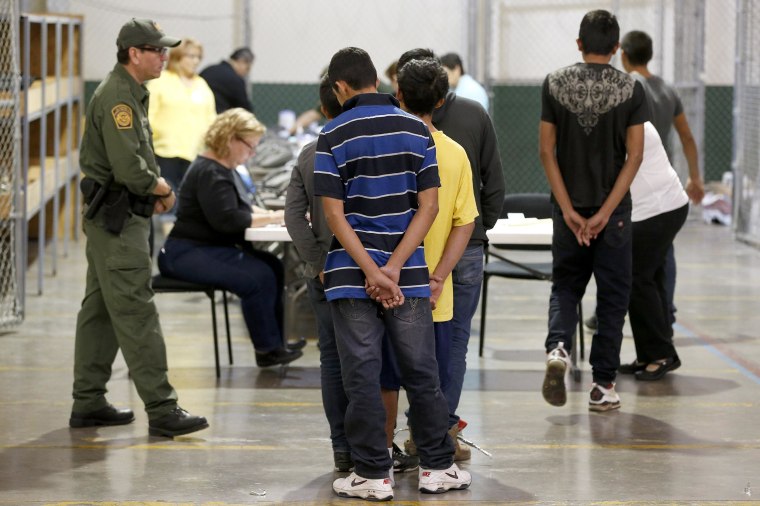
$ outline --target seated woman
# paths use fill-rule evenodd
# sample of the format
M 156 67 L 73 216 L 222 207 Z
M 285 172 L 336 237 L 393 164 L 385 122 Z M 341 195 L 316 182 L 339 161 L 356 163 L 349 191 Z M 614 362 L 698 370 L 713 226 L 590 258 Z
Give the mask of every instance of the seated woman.
M 256 250 L 243 238 L 247 227 L 283 222 L 282 212 L 255 212 L 235 167 L 252 157 L 265 128 L 251 113 L 241 108 L 234 108 L 221 113 L 212 124 L 205 136 L 206 149 L 190 165 L 182 185 L 177 210 L 177 220 L 158 257 L 158 265 L 162 275 L 192 282 L 217 286 L 240 296 L 243 315 L 255 349 L 257 366 L 264 367 L 288 363 L 302 356 L 302 351 L 288 347 L 283 340 L 283 304 L 284 274 L 281 262 L 271 254 Z
M 670 321 L 670 309 L 665 287 L 665 266 L 667 253 L 688 215 L 688 198 L 675 171 L 671 166 L 659 135 L 651 122 L 646 122 L 645 127 L 645 140 L 643 160 L 630 189 L 633 204 L 632 217 L 633 246 L 632 257 L 633 282 L 628 312 L 636 349 L 636 359 L 631 363 L 620 365 L 619 372 L 625 374 L 635 374 L 636 379 L 648 381 L 660 380 L 667 372 L 677 369 L 681 363 L 673 343 L 673 330 Z

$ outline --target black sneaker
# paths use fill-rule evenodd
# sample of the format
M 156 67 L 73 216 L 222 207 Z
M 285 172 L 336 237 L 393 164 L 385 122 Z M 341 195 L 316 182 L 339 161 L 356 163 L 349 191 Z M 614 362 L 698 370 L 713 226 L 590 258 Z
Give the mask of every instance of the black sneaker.
M 334 459 L 334 470 L 338 472 L 349 472 L 353 471 L 354 467 L 354 463 L 351 457 L 350 452 L 340 451 L 336 451 L 333 453 Z
M 598 321 L 596 313 L 595 313 L 591 315 L 591 316 L 584 320 L 584 322 L 585 326 L 591 330 L 597 330 L 598 326 Z
M 169 413 L 155 420 L 149 420 L 149 435 L 154 436 L 172 437 L 198 431 L 206 428 L 209 426 L 205 417 L 192 415 L 178 406 Z
M 98 426 L 112 426 L 129 424 L 135 419 L 134 414 L 132 410 L 128 409 L 117 409 L 109 403 L 107 406 L 95 411 L 86 413 L 76 412 L 71 413 L 69 424 L 71 428 L 78 428 Z
M 256 362 L 259 367 L 268 367 L 285 364 L 289 363 L 301 357 L 304 353 L 300 350 L 293 350 L 283 347 L 264 353 L 256 352 Z
M 415 471 L 419 466 L 419 457 L 405 454 L 394 442 L 393 445 L 393 469 L 395 473 L 401 473 Z

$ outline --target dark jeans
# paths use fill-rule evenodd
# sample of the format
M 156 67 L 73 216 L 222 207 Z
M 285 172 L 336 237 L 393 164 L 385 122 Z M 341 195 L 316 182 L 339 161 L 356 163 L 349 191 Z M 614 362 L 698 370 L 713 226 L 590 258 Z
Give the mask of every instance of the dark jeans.
M 281 262 L 271 254 L 251 249 L 244 251 L 235 247 L 206 245 L 187 240 L 168 238 L 158 256 L 158 265 L 161 273 L 170 277 L 202 284 L 212 284 L 235 294 L 241 299 L 242 312 L 254 347 L 257 352 L 265 353 L 283 346 L 283 300 L 284 274 Z
M 638 361 L 648 363 L 661 359 L 678 357 L 672 342 L 673 332 L 670 320 L 671 311 L 666 286 L 666 271 L 667 253 L 676 235 L 685 222 L 688 212 L 688 203 L 680 208 L 633 224 L 633 282 L 629 307 L 629 316 L 635 342 Z
M 387 477 L 392 462 L 387 450 L 385 430 L 386 415 L 380 392 L 380 377 L 383 336 L 387 331 L 393 346 L 410 406 L 409 414 L 413 437 L 419 453 L 422 467 L 428 469 L 447 469 L 453 461 L 454 445 L 447 433 L 448 406 L 439 386 L 437 363 L 434 354 L 435 342 L 430 304 L 428 298 L 407 298 L 402 306 L 391 310 L 384 310 L 371 299 L 339 299 L 330 303 L 343 375 L 344 387 L 349 400 L 345 421 L 345 427 L 357 473 L 361 477 L 375 479 Z
M 665 287 L 669 310 L 668 316 L 670 324 L 674 324 L 676 320 L 675 315 L 677 309 L 674 303 L 674 298 L 676 282 L 677 269 L 674 248 L 672 242 L 666 255 L 665 272 Z
M 156 155 L 156 161 L 161 170 L 161 174 L 172 188 L 175 193 L 177 204 L 179 201 L 179 193 L 181 184 L 185 174 L 191 162 L 182 158 L 164 158 Z M 175 207 L 166 214 L 173 216 L 176 210 L 176 203 Z
M 449 406 L 449 427 L 459 422 L 459 418 L 456 414 L 462 391 L 466 367 L 466 357 L 471 329 L 471 320 L 477 308 L 480 296 L 483 278 L 483 245 L 472 245 L 467 247 L 452 273 L 454 300 L 454 310 L 452 325 L 448 386 L 443 391 Z
M 579 245 L 574 234 L 566 225 L 560 208 L 555 205 L 553 213 L 553 236 L 552 243 L 553 265 L 553 279 L 549 309 L 549 329 L 545 345 L 548 352 L 562 342 L 566 350 L 570 351 L 574 332 L 578 322 L 577 306 L 593 273 L 597 287 L 597 311 L 598 325 L 592 341 L 590 360 L 594 382 L 605 385 L 614 381 L 620 362 L 620 352 L 624 320 L 628 308 L 632 279 L 632 232 L 630 207 L 620 206 L 613 212 L 606 227 L 588 247 Z M 579 214 L 587 218 L 595 213 L 597 209 L 578 209 Z
M 435 354 L 438 367 L 438 372 L 441 391 L 445 392 L 449 382 L 449 373 L 452 326 L 451 321 L 434 322 L 435 346 Z M 386 332 L 383 340 L 382 351 L 382 363 L 380 380 L 380 384 L 383 389 L 400 391 L 401 383 L 401 375 L 390 338 Z
M 323 286 L 319 278 L 314 278 L 307 281 L 309 299 L 317 319 L 318 339 L 320 359 L 321 390 L 324 410 L 330 427 L 330 435 L 333 451 L 350 452 L 350 446 L 346 437 L 344 421 L 348 400 L 344 390 L 340 363 L 331 313 L 329 304 L 326 299 Z

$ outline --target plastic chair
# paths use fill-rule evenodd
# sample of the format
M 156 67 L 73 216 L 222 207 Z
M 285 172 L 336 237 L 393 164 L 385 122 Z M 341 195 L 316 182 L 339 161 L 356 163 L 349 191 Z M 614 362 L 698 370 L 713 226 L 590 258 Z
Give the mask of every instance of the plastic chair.
M 233 365 L 233 355 L 231 341 L 227 296 L 225 290 L 211 285 L 198 284 L 168 277 L 159 274 L 152 277 L 152 286 L 153 290 L 156 294 L 163 293 L 203 293 L 210 298 L 211 306 L 212 324 L 213 334 L 216 377 L 220 379 L 220 369 L 218 339 L 216 310 L 215 299 L 215 293 L 218 289 L 222 292 L 224 308 L 225 324 L 227 341 L 229 364 Z
M 492 276 L 514 279 L 552 281 L 552 261 L 536 262 L 528 262 L 511 259 L 506 256 L 508 251 L 551 251 L 551 245 L 501 244 L 493 244 L 485 253 L 486 263 L 484 269 L 481 305 L 481 312 L 479 356 L 483 356 L 486 322 L 488 283 Z M 501 218 L 507 218 L 509 213 L 521 213 L 527 218 L 535 218 L 542 219 L 551 218 L 553 209 L 549 194 L 537 193 L 525 193 L 505 195 Z M 580 378 L 580 371 L 577 366 L 576 343 L 578 336 L 580 340 L 580 357 L 584 358 L 585 350 L 582 309 L 581 302 L 578 306 L 579 323 L 578 332 L 574 334 L 571 355 L 574 376 L 577 382 Z M 505 250 L 504 254 L 497 253 L 492 249 Z M 495 256 L 495 260 L 490 259 Z

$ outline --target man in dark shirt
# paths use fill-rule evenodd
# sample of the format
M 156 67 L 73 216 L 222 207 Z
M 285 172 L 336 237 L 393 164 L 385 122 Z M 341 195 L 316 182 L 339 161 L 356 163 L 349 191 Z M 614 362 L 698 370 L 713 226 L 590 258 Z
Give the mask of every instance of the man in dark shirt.
M 632 280 L 631 251 L 631 201 L 629 188 L 643 157 L 644 122 L 649 118 L 648 108 L 642 85 L 629 75 L 610 66 L 609 62 L 619 47 L 619 27 L 616 17 L 604 10 L 587 12 L 581 23 L 577 43 L 584 62 L 560 69 L 548 75 L 543 84 L 539 147 L 540 155 L 553 195 L 553 282 L 550 300 L 548 333 L 545 345 L 547 354 L 543 396 L 551 405 L 562 406 L 566 401 L 565 381 L 573 333 L 578 320 L 577 305 L 593 272 L 597 286 L 598 327 L 594 336 L 590 356 L 593 378 L 588 409 L 603 411 L 620 408 L 620 401 L 614 387 L 619 358 L 624 320 L 628 305 Z
M 244 47 L 234 50 L 229 59 L 205 68 L 200 74 L 207 82 L 214 94 L 217 113 L 236 107 L 240 107 L 253 112 L 253 107 L 249 99 L 246 89 L 246 79 L 253 65 L 254 55 L 250 49 Z

